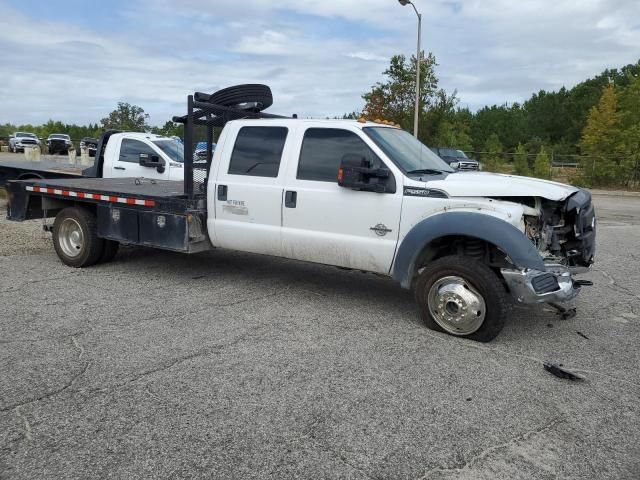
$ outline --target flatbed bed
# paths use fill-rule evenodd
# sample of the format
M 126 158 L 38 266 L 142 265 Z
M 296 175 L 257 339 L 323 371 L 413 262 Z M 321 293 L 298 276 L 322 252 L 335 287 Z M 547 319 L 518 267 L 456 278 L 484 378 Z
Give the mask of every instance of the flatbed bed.
M 78 203 L 95 210 L 99 237 L 120 242 L 143 245 L 190 253 L 206 250 L 210 247 L 206 234 L 206 195 L 185 196 L 183 182 L 174 181 L 127 178 L 83 178 L 34 179 L 8 182 L 7 186 L 10 197 L 8 219 L 20 221 L 30 219 L 55 217 L 60 210 Z
M 6 185 L 6 182 L 11 179 L 40 178 L 45 178 L 76 177 L 80 178 L 84 176 L 84 171 L 89 166 L 83 166 L 71 163 L 46 160 L 32 161 L 6 160 L 0 161 L 0 187 Z

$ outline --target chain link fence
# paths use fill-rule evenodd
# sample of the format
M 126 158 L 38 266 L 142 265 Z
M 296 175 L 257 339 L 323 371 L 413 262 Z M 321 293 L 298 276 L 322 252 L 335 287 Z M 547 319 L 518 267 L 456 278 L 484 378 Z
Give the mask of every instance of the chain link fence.
M 632 190 L 640 190 L 640 154 L 632 157 L 606 156 L 594 156 L 546 153 L 546 157 L 528 153 L 523 156 L 513 153 L 501 153 L 474 151 L 464 151 L 467 156 L 480 162 L 483 171 L 520 175 L 552 180 L 577 186 L 591 188 L 616 188 Z

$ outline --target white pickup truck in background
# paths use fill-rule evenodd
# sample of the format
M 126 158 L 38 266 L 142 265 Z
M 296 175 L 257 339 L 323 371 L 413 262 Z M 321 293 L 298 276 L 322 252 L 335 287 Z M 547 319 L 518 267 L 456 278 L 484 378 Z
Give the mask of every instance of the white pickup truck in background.
M 572 275 L 592 265 L 595 248 L 595 216 L 589 192 L 562 184 L 522 177 L 474 172 L 457 172 L 410 134 L 392 126 L 365 121 L 264 118 L 254 112 L 255 118 L 225 122 L 204 182 L 199 189 L 186 188 L 191 175 L 185 175 L 185 189 L 179 182 L 133 182 L 143 168 L 134 155 L 146 161 L 149 150 L 133 150 L 125 162 L 136 167 L 117 172 L 121 178 L 10 182 L 9 218 L 16 221 L 54 215 L 53 241 L 57 254 L 66 265 L 81 267 L 112 259 L 118 243 L 145 245 L 193 254 L 212 248 L 225 248 L 373 272 L 391 277 L 403 287 L 413 290 L 422 316 L 428 327 L 474 340 L 489 341 L 501 331 L 513 301 L 524 303 L 548 303 L 572 299 L 586 283 L 573 279 Z M 186 173 L 193 171 L 190 129 L 198 118 L 220 111 L 226 114 L 230 107 L 190 99 L 186 127 Z M 104 149 L 105 172 L 122 165 L 122 153 L 110 155 L 109 148 L 122 152 L 122 147 L 113 135 Z M 164 151 L 158 140 L 148 138 L 155 152 Z
M 55 161 L 45 158 L 36 162 L 29 162 L 21 160 L 13 160 L 0 161 L 0 187 L 10 180 L 89 177 L 102 178 L 137 177 L 179 181 L 183 180 L 184 146 L 180 141 L 172 138 L 146 133 L 106 131 L 98 142 L 105 146 L 103 155 L 94 157 L 94 162 L 91 166 Z

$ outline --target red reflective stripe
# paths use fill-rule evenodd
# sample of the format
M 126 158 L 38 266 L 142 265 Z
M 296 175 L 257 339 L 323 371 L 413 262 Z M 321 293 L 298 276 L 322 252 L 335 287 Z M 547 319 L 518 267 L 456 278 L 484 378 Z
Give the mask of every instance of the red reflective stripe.
M 36 186 L 28 186 L 25 188 L 29 191 L 59 195 L 67 197 L 74 196 L 78 198 L 82 198 L 107 201 L 114 203 L 124 203 L 128 205 L 140 205 L 150 207 L 154 207 L 157 203 L 153 200 L 148 200 L 113 196 L 109 196 L 93 193 L 69 191 L 67 190 L 58 190 L 51 188 Z

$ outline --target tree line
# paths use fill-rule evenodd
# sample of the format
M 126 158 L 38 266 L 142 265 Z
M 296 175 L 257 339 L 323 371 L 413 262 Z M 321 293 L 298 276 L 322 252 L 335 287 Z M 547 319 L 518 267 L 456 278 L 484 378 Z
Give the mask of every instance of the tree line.
M 522 103 L 487 106 L 474 112 L 467 108 L 461 108 L 457 92 L 448 93 L 440 87 L 436 72 L 437 63 L 434 54 L 428 53 L 419 64 L 421 69 L 419 139 L 429 146 L 450 147 L 474 153 L 486 169 L 548 178 L 551 173 L 551 158 L 568 160 L 581 166 L 579 177 L 570 180 L 587 185 L 621 185 L 638 175 L 640 155 L 640 61 L 617 69 L 609 69 L 570 88 L 563 87 L 556 91 L 541 90 Z M 411 132 L 413 127 L 415 90 L 416 56 L 395 55 L 390 60 L 389 66 L 383 73 L 385 80 L 375 84 L 363 95 L 364 105 L 362 111 L 345 114 L 343 118 L 363 117 L 390 120 Z M 67 133 L 76 141 L 86 136 L 97 137 L 105 129 L 112 128 L 131 131 L 147 131 L 162 135 L 183 137 L 183 126 L 167 120 L 162 126 L 150 126 L 144 109 L 121 101 L 113 111 L 98 123 L 85 125 L 67 124 L 52 120 L 42 125 L 0 125 L 0 140 L 17 131 L 25 130 L 45 139 L 50 133 Z
M 487 170 L 513 172 L 517 174 L 549 178 L 551 171 L 551 157 L 580 164 L 581 168 L 573 182 L 588 185 L 623 185 L 633 181 L 638 182 L 640 135 L 640 61 L 617 69 L 609 69 L 572 87 L 549 92 L 541 90 L 522 103 L 487 106 L 473 112 L 466 108 L 460 108 L 457 92 L 448 93 L 439 87 L 435 69 L 437 65 L 435 57 L 430 53 L 421 61 L 419 139 L 429 146 L 450 147 L 476 153 Z M 390 65 L 383 73 L 386 79 L 377 83 L 363 95 L 365 106 L 361 112 L 353 112 L 350 117 L 364 116 L 370 119 L 380 118 L 398 123 L 408 131 L 412 130 L 415 93 L 416 58 L 397 55 L 391 58 Z

